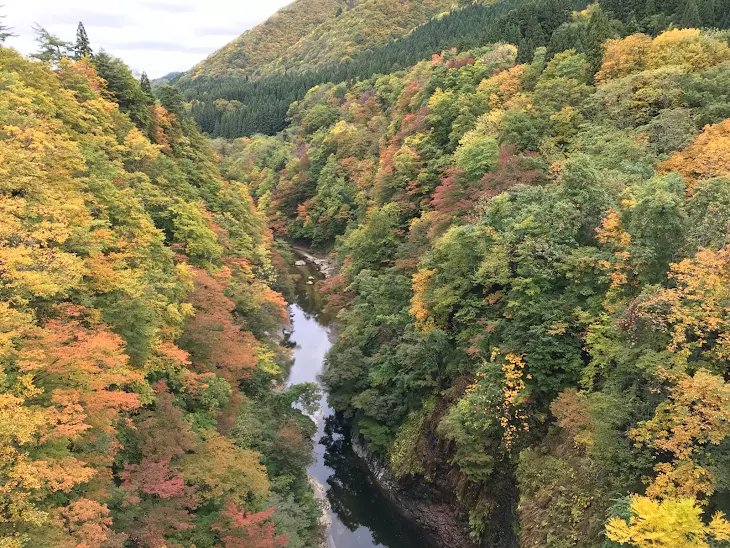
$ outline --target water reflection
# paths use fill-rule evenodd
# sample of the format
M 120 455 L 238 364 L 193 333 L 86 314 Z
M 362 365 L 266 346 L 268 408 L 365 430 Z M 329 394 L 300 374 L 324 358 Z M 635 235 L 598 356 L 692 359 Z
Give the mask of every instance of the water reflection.
M 323 395 L 320 412 L 314 418 L 318 426 L 313 462 L 308 471 L 325 488 L 330 507 L 331 525 L 327 532 L 328 548 L 367 548 L 383 546 L 389 548 L 425 548 L 433 545 L 414 524 L 403 516 L 376 488 L 370 475 L 352 449 L 346 427 L 333 413 Z M 288 383 L 317 382 L 323 368 L 325 354 L 331 345 L 328 325 L 331 320 L 322 311 L 321 297 L 315 290 L 315 284 L 322 277 L 315 267 L 308 265 L 291 268 L 296 277 L 297 301 L 291 308 L 294 330 L 290 338 L 294 346 L 294 362 Z

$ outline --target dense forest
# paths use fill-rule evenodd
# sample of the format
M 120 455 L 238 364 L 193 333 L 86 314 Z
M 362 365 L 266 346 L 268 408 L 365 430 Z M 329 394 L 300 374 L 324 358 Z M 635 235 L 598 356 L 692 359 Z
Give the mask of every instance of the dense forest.
M 93 49 L 81 23 L 73 44 L 36 27 L 39 51 L 30 59 L 1 44 L 13 30 L 0 26 L 0 547 L 303 548 L 322 545 L 321 511 L 305 470 L 312 461 L 316 385 L 285 386 L 292 351 L 287 347 L 290 242 L 307 244 L 335 261 L 335 275 L 316 284 L 337 324 L 323 379 L 331 402 L 357 444 L 402 484 L 457 509 L 468 542 L 475 547 L 524 548 L 717 548 L 730 546 L 730 34 L 730 0 L 657 0 L 442 2 L 299 0 L 186 73 L 155 87 L 143 73 L 138 80 L 120 58 Z
M 305 410 L 316 398 L 311 385 L 282 388 L 290 360 L 287 349 L 279 344 L 281 330 L 289 321 L 284 297 L 291 283 L 282 273 L 283 255 L 242 183 L 222 179 L 211 148 L 184 111 L 180 97 L 169 90 L 156 100 L 145 78 L 140 83 L 122 61 L 104 53 L 93 54 L 82 25 L 75 46 L 39 29 L 39 62 L 0 45 L 0 509 L 0 544 L 4 547 L 237 547 L 314 546 L 320 512 L 304 470 L 311 458 L 313 422 L 291 404 Z M 2 25 L 0 42 L 12 32 Z
M 328 356 L 325 377 L 332 405 L 352 423 L 355 433 L 404 483 L 431 485 L 462 511 L 475 543 L 483 546 L 562 547 L 726 547 L 730 532 L 726 516 L 730 486 L 730 387 L 727 382 L 730 333 L 730 49 L 726 27 L 729 10 L 718 2 L 678 2 L 608 2 L 572 12 L 562 3 L 523 3 L 499 17 L 487 44 L 443 49 L 408 68 L 357 80 L 316 85 L 288 109 L 289 125 L 281 134 L 215 142 L 225 177 L 246 182 L 276 236 L 309 242 L 336 257 L 340 273 L 319 285 L 338 320 L 338 340 Z M 535 30 L 527 35 L 508 23 L 514 16 Z
M 537 47 L 548 47 L 550 55 L 575 45 L 576 41 L 593 50 L 594 64 L 600 55 L 600 42 L 605 33 L 604 29 L 591 29 L 593 36 L 576 37 L 568 24 L 571 11 L 585 9 L 587 0 L 552 0 L 546 1 L 502 0 L 496 3 L 467 3 L 429 21 L 425 21 L 428 11 L 415 18 L 409 10 L 405 12 L 411 24 L 424 23 L 401 39 L 380 43 L 358 41 L 361 47 L 351 48 L 345 56 L 328 57 L 336 48 L 332 44 L 351 44 L 350 39 L 343 35 L 356 26 L 370 22 L 370 28 L 389 27 L 404 10 L 392 9 L 388 2 L 365 2 L 350 14 L 357 23 L 342 18 L 331 22 L 333 37 L 318 26 L 308 35 L 313 43 L 320 39 L 326 44 L 313 47 L 308 59 L 317 54 L 325 58 L 287 63 L 289 49 L 281 55 L 280 65 L 261 68 L 257 62 L 247 62 L 242 65 L 256 69 L 255 75 L 228 68 L 240 63 L 229 58 L 234 54 L 243 55 L 251 38 L 243 42 L 235 41 L 225 48 L 226 56 L 216 53 L 198 67 L 179 80 L 176 85 L 192 103 L 192 113 L 202 130 L 213 137 L 235 138 L 259 133 L 274 134 L 286 128 L 288 105 L 303 98 L 307 90 L 318 84 L 347 82 L 407 68 L 435 53 L 455 47 L 462 51 L 500 41 L 519 45 L 519 62 L 530 60 Z M 622 30 L 627 33 L 642 31 L 654 36 L 672 24 L 682 28 L 707 27 L 730 28 L 730 4 L 725 0 L 691 0 L 660 2 L 639 0 L 634 2 L 611 1 L 603 5 L 622 25 Z M 391 14 L 387 24 L 366 8 L 375 6 Z M 289 36 L 305 29 L 291 19 Z M 290 20 L 283 16 L 271 20 L 281 27 Z M 250 32 L 263 31 L 268 22 Z M 302 4 L 301 0 L 292 4 L 291 10 Z M 262 42 L 274 46 L 277 42 Z

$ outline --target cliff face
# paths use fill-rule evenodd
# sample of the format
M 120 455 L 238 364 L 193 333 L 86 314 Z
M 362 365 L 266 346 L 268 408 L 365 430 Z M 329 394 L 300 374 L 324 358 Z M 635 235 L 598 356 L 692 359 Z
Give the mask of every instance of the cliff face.
M 469 532 L 469 515 L 464 506 L 457 501 L 453 495 L 453 488 L 447 472 L 437 474 L 430 482 L 419 477 L 406 480 L 397 479 L 382 460 L 370 451 L 364 441 L 355 434 L 352 439 L 352 448 L 369 470 L 378 487 L 401 508 L 406 515 L 417 523 L 432 536 L 436 545 L 452 548 L 510 548 L 518 546 L 511 524 L 516 522 L 515 503 L 516 490 L 512 488 L 499 489 L 494 493 L 501 499 L 501 503 L 495 504 L 494 519 L 482 542 L 477 544 Z

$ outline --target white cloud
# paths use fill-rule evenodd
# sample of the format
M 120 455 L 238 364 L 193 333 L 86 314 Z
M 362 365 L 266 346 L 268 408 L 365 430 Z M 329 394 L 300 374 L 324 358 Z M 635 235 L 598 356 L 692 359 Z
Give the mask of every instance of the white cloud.
M 65 40 L 74 41 L 77 23 L 82 20 L 95 52 L 102 49 L 123 59 L 137 72 L 146 71 L 153 78 L 175 71 L 186 70 L 248 29 L 293 0 L 55 0 L 5 0 L 5 6 L 0 9 L 0 15 L 6 15 L 4 23 L 14 28 L 13 32 L 19 36 L 7 40 L 6 45 L 16 48 L 25 55 L 36 51 L 32 26 L 36 22 Z

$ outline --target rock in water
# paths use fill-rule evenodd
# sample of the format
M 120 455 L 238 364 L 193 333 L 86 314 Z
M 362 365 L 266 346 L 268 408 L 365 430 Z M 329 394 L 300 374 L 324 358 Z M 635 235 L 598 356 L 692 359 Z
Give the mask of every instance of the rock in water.
M 302 260 L 299 260 L 295 262 L 295 266 L 299 267 L 303 267 L 308 265 L 307 264 L 306 261 Z

